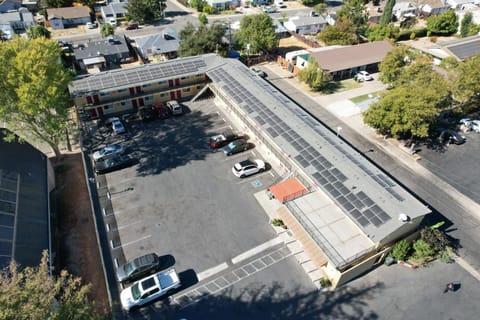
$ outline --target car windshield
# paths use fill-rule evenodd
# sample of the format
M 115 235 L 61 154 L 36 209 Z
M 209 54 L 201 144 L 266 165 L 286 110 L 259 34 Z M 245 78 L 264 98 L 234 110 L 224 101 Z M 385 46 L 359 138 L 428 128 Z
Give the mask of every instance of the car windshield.
M 138 300 L 141 296 L 141 293 L 139 287 L 139 283 L 134 284 L 131 288 L 131 290 L 132 296 L 134 300 Z
M 233 149 L 237 146 L 238 142 L 236 141 L 229 143 L 228 146 L 229 149 Z
M 129 262 L 131 263 L 127 263 L 124 268 L 125 268 L 126 274 L 131 274 L 134 270 L 135 266 L 133 262 Z

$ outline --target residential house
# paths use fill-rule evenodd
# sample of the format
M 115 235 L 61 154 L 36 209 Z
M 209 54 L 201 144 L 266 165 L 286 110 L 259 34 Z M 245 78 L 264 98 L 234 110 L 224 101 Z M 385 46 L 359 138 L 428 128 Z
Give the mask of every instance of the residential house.
M 106 6 L 102 6 L 101 9 L 101 14 L 104 20 L 107 21 L 112 18 L 116 19 L 125 17 L 127 12 L 127 10 L 125 7 L 127 2 L 114 2 L 112 3 L 111 3 Z
M 371 2 L 370 2 L 365 5 L 365 6 L 368 16 L 368 20 L 371 24 L 372 23 L 378 24 L 380 21 L 380 19 L 383 14 L 384 3 L 379 4 L 381 5 L 376 6 Z
M 457 17 L 458 25 L 461 26 L 462 21 L 466 13 L 471 13 L 472 15 L 472 22 L 475 24 L 480 24 L 480 7 L 474 4 L 463 4 L 460 10 L 456 10 L 456 13 L 455 11 Z M 460 32 L 460 28 L 458 28 L 457 32 L 459 33 Z
M 417 8 L 414 3 L 410 2 L 397 2 L 399 3 L 395 3 L 395 4 L 392 11 L 397 20 L 401 20 L 405 18 L 411 17 L 415 17 L 417 14 Z
M 480 35 L 476 35 L 468 37 L 447 41 L 437 43 L 439 47 L 441 47 L 445 51 L 458 60 L 463 61 L 469 58 L 480 54 Z
M 444 0 L 424 0 L 421 4 L 420 6 L 421 12 L 428 16 L 433 15 L 438 15 L 446 12 L 450 9 L 450 5 Z
M 4 40 L 8 40 L 12 39 L 15 33 L 12 27 L 8 24 L 2 24 L 0 19 L 0 32 L 2 39 L 1 37 L 0 41 Z
M 96 41 L 91 41 L 74 49 L 75 58 L 77 63 L 82 70 L 92 69 L 90 68 L 106 69 L 111 68 L 132 60 L 130 49 L 124 36 L 111 35 L 108 38 Z
M 62 29 L 70 27 L 75 27 L 79 25 L 84 25 L 88 22 L 91 22 L 90 9 L 86 6 L 79 7 L 73 7 L 53 8 L 49 8 L 46 10 L 49 23 L 52 29 Z
M 336 16 L 336 12 L 332 12 L 334 11 L 330 12 L 325 16 L 325 19 L 329 25 L 334 26 L 337 18 Z
M 180 45 L 179 40 L 177 36 L 176 30 L 170 28 L 166 28 L 158 34 L 139 38 L 135 39 L 136 45 L 137 43 L 137 48 L 141 56 L 146 60 L 152 59 L 155 55 L 156 56 L 161 59 L 169 59 L 176 58 L 178 49 Z
M 13 0 L 0 0 L 0 13 L 4 13 L 12 11 L 16 11 L 22 6 L 21 2 Z
M 307 16 L 301 17 L 297 16 L 289 19 L 288 21 L 284 22 L 284 27 L 291 32 L 294 32 L 301 35 L 305 35 L 316 34 L 324 29 L 327 24 L 326 19 L 322 16 Z
M 19 142 L 18 139 L 12 142 L 3 141 L 4 136 L 11 133 L 6 129 L 0 129 L 0 231 L 0 269 L 4 268 L 13 260 L 22 266 L 37 266 L 40 262 L 44 249 L 53 257 L 52 251 L 51 204 L 50 206 L 51 193 L 55 187 L 55 180 L 53 168 L 48 157 L 27 142 Z
M 462 5 L 468 4 L 472 4 L 476 1 L 472 0 L 446 0 L 446 3 L 450 5 L 451 8 L 456 10 L 457 9 L 461 9 Z
M 225 10 L 229 8 L 230 7 L 234 7 L 238 6 L 238 1 L 226 0 L 206 0 L 207 4 L 217 9 L 218 10 Z
M 328 50 L 315 51 L 309 50 L 309 55 L 301 55 L 297 57 L 296 66 L 300 69 L 306 66 L 310 57 L 314 58 L 322 70 L 330 73 L 334 80 L 339 80 L 352 77 L 359 71 L 368 71 L 373 73 L 378 71 L 378 66 L 388 52 L 392 50 L 392 45 L 388 40 L 364 43 L 356 45 L 340 47 Z
M 29 27 L 34 25 L 34 18 L 32 13 L 27 10 L 29 9 L 23 8 L 19 8 L 18 11 L 9 12 L 5 13 L 0 13 L 0 25 L 4 26 L 1 30 L 5 29 L 6 32 L 10 33 L 9 29 L 10 30 L 15 31 L 19 31 L 24 30 Z M 10 35 L 13 36 L 13 34 Z
M 140 105 L 147 105 L 171 99 L 187 99 L 195 101 L 203 95 L 214 96 L 240 125 L 243 131 L 256 143 L 267 149 L 275 165 L 283 168 L 280 181 L 275 185 L 269 187 L 270 201 L 265 192 L 257 198 L 260 205 L 267 204 L 270 209 L 275 208 L 276 212 L 289 228 L 290 241 L 298 241 L 303 256 L 302 261 L 311 265 L 310 274 L 316 281 L 328 276 L 335 287 L 359 276 L 380 263 L 389 252 L 395 242 L 416 232 L 424 216 L 431 211 L 400 185 L 391 179 L 362 154 L 352 148 L 277 89 L 257 76 L 238 60 L 223 58 L 214 54 L 208 54 L 183 58 L 126 69 L 109 71 L 77 79 L 70 84 L 69 90 L 76 107 L 94 118 L 133 111 Z

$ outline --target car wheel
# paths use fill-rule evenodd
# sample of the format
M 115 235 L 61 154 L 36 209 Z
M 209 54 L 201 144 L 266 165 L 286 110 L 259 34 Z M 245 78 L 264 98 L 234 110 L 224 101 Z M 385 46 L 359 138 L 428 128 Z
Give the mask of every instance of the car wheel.
M 239 178 L 245 178 L 245 174 L 243 174 L 239 176 L 241 177 Z
M 227 153 L 227 156 L 231 156 L 233 154 L 231 153 Z
M 260 168 L 259 171 L 259 173 L 261 173 L 265 171 L 265 168 Z
M 249 148 L 246 147 L 242 150 L 245 151 Z

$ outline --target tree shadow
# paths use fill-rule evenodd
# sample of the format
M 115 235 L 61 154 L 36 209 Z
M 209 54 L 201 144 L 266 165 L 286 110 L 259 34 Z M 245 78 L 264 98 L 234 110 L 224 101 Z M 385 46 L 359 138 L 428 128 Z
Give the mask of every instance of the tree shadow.
M 328 83 L 319 90 L 321 93 L 326 94 L 331 94 L 336 93 L 341 87 L 342 89 L 342 85 L 340 82 L 336 81 L 331 81 Z

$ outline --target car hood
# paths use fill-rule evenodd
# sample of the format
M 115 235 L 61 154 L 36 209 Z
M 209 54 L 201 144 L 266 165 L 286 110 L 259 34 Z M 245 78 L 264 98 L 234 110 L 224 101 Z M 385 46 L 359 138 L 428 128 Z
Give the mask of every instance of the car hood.
M 234 165 L 234 169 L 237 171 L 241 171 L 242 167 L 240 164 L 241 163 L 237 163 Z
M 121 292 L 120 297 L 121 303 L 123 308 L 127 310 L 130 309 L 131 306 L 135 304 L 135 302 L 133 299 L 132 294 L 131 287 L 128 287 Z

